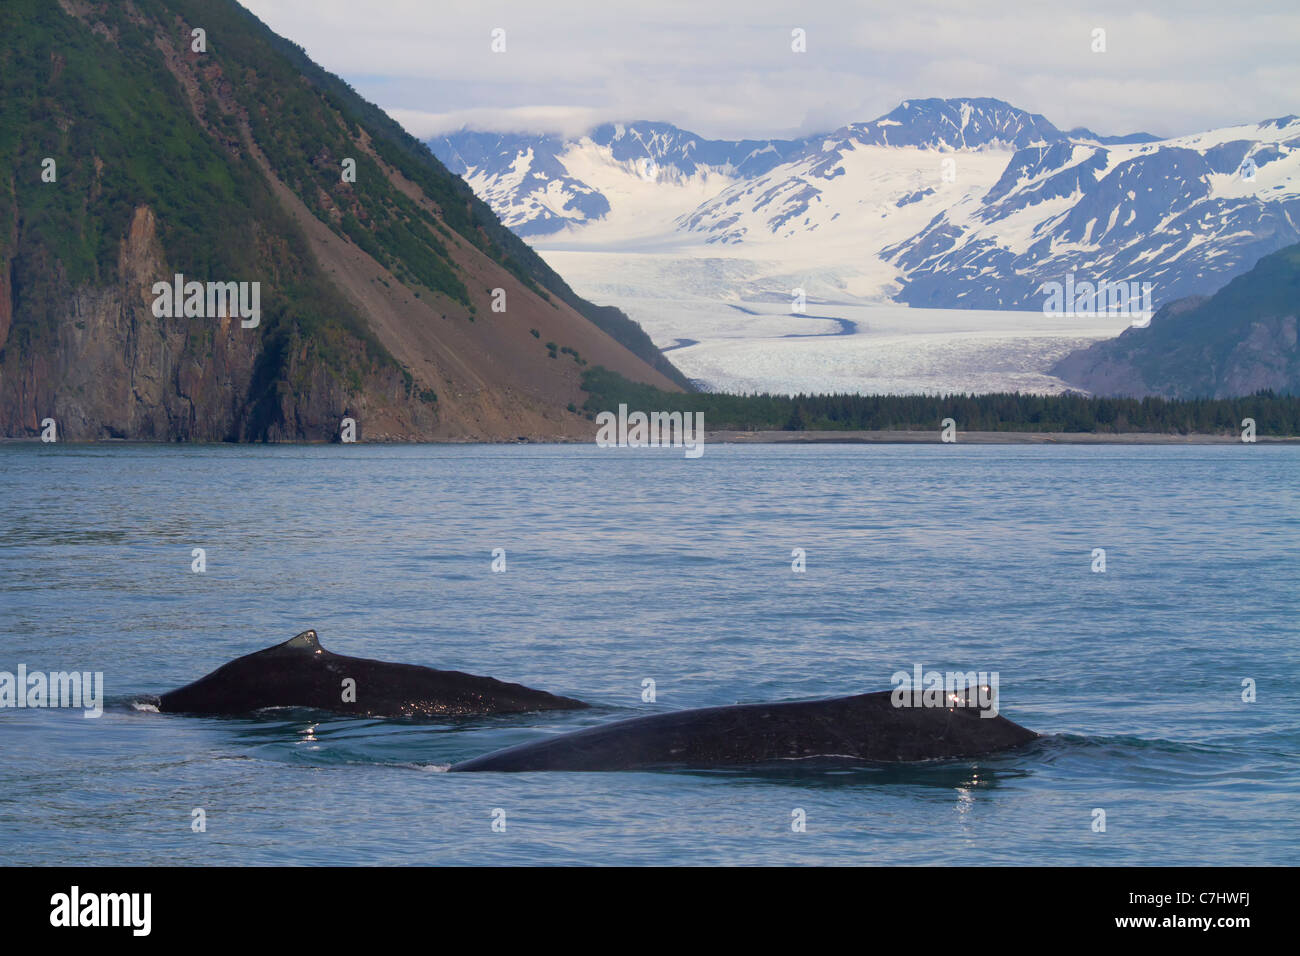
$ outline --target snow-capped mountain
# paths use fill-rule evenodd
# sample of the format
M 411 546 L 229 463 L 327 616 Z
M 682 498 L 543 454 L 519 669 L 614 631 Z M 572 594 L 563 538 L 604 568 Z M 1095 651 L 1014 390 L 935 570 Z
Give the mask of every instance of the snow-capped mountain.
M 429 146 L 517 231 L 540 249 L 587 249 L 722 258 L 747 262 L 743 285 L 717 290 L 720 297 L 787 297 L 793 280 L 825 298 L 895 302 L 944 308 L 1039 309 L 1043 302 L 1042 284 L 1073 274 L 1081 280 L 1152 282 L 1156 305 L 1189 294 L 1211 292 L 1270 252 L 1300 240 L 1300 120 L 1293 116 L 1161 141 L 1146 134 L 1107 137 L 1085 129 L 1063 132 L 1043 117 L 994 99 L 912 99 L 876 120 L 799 140 L 710 141 L 663 123 L 606 124 L 574 139 L 463 131 L 431 141 Z
M 994 99 L 963 101 L 926 100 L 905 102 L 887 115 L 870 123 L 852 125 L 808 141 L 788 162 L 742 180 L 676 221 L 678 228 L 701 235 L 707 243 L 735 244 L 777 238 L 789 240 L 820 230 L 859 242 L 894 236 L 891 225 L 877 220 L 903 221 L 915 227 L 916 209 L 901 218 L 893 212 L 920 202 L 923 209 L 937 209 L 954 200 L 953 190 L 939 191 L 942 184 L 956 182 L 956 158 L 948 155 L 946 163 L 935 159 L 933 154 L 966 151 L 1002 156 L 1019 147 L 1062 139 L 1063 134 L 1041 116 L 1020 111 Z
M 1092 280 L 1152 282 L 1156 305 L 1192 294 L 1210 293 L 1266 255 L 1300 238 L 1300 120 L 1295 116 L 1156 142 L 1103 145 L 1062 140 L 1018 150 L 999 179 L 974 206 L 944 210 L 915 236 L 880 253 L 900 269 L 902 288 L 896 298 L 914 305 L 960 305 L 977 308 L 1026 308 L 1042 304 L 1041 286 L 1071 273 Z
M 518 236 L 543 236 L 605 218 L 611 211 L 610 199 L 604 192 L 579 177 L 594 160 L 608 167 L 602 175 L 589 177 L 616 194 L 605 182 L 611 174 L 667 185 L 693 181 L 722 183 L 764 173 L 804 147 L 805 141 L 707 141 L 668 124 L 643 122 L 632 124 L 604 124 L 573 142 L 550 136 L 531 136 L 466 131 L 428 141 L 431 149 L 452 172 L 462 176 Z
M 1064 135 L 1042 116 L 1017 109 L 1002 101 L 989 98 L 950 100 L 932 98 L 906 101 L 889 113 L 869 123 L 851 125 L 841 131 L 857 142 L 867 145 L 928 148 L 948 150 L 994 148 L 1016 148 L 1060 138 Z
M 728 390 L 907 392 L 1023 390 L 1055 393 L 1073 386 L 1052 370 L 1065 355 L 1130 327 L 1129 316 L 1091 313 L 1091 302 L 1064 316 L 1048 309 L 1053 287 L 1081 290 L 1085 283 L 1145 283 L 1141 312 L 1187 295 L 1212 293 L 1268 253 L 1300 240 L 1300 119 L 1291 117 L 1162 140 L 1143 133 L 1114 136 L 1087 129 L 1063 131 L 1043 117 L 992 99 L 910 100 L 876 120 L 801 139 L 738 142 L 707 140 L 663 123 L 610 124 L 573 138 L 462 132 L 433 141 L 430 147 L 583 295 L 624 309 L 691 379 Z
M 580 224 L 602 218 L 610 212 L 610 203 L 599 191 L 570 175 L 559 157 L 566 149 L 566 144 L 554 137 L 472 132 L 466 131 L 452 138 L 431 141 L 429 145 L 450 171 L 465 178 L 477 195 L 491 206 L 508 228 L 524 238 L 556 231 L 570 224 Z

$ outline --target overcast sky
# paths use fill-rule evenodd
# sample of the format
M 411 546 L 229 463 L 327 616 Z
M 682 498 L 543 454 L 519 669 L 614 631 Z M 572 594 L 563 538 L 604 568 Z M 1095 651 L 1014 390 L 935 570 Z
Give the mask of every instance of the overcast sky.
M 1140 131 L 1169 136 L 1300 112 L 1300 2 L 1155 1 L 1151 2 L 1023 3 L 934 0 L 766 2 L 762 0 L 526 0 L 240 0 L 275 31 L 301 44 L 315 61 L 343 78 L 421 137 L 461 127 L 575 133 L 606 120 L 665 120 L 710 138 L 762 138 L 819 132 L 875 118 L 908 98 L 991 96 L 1043 115 L 1063 130 L 1084 125 L 1104 135 Z M 792 29 L 806 32 L 806 53 L 792 52 Z M 492 53 L 492 31 L 505 30 L 505 53 Z M 1093 52 L 1093 30 L 1105 29 L 1105 52 Z

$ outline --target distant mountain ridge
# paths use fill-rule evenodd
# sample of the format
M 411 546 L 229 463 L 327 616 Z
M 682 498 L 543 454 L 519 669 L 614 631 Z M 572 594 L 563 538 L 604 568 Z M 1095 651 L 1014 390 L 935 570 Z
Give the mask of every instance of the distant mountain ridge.
M 1157 305 L 1191 294 L 1208 294 L 1273 250 L 1300 240 L 1300 120 L 1293 116 L 1162 140 L 1148 134 L 1102 135 L 1083 128 L 1064 132 L 1044 117 L 991 98 L 909 100 L 873 121 L 795 140 L 709 141 L 664 123 L 606 124 L 580 137 L 521 137 L 465 131 L 436 138 L 428 145 L 518 232 L 540 248 L 653 248 L 657 253 L 795 262 L 790 271 L 814 272 L 826 298 L 842 295 L 940 308 L 1037 309 L 1043 301 L 1042 285 L 1070 273 L 1091 281 L 1150 281 Z M 754 297 L 788 294 L 791 275 L 756 273 L 736 295 Z M 665 212 L 653 236 L 637 230 L 632 220 Z
M 1003 101 L 992 98 L 952 99 L 927 98 L 905 101 L 889 113 L 869 123 L 849 125 L 831 136 L 847 133 L 846 137 L 864 145 L 905 146 L 952 150 L 985 148 L 1001 145 L 1018 148 L 1065 138 L 1064 134 L 1043 116 L 1018 109 Z
M 1067 132 L 1067 137 L 1073 141 L 1089 141 L 1104 145 L 1130 145 L 1140 143 L 1158 142 L 1160 138 L 1151 134 L 1142 132 L 1124 135 L 1100 135 L 1084 127 L 1077 127 Z
M 872 122 L 847 126 L 829 134 L 785 140 L 708 140 L 664 122 L 604 123 L 579 138 L 608 151 L 611 158 L 644 175 L 647 162 L 653 164 L 653 173 L 671 178 L 690 177 L 703 169 L 739 180 L 761 175 L 786 162 L 826 151 L 826 142 L 956 149 L 1004 144 L 1016 147 L 1065 137 L 1042 116 L 1022 112 L 1000 101 L 984 98 L 966 101 L 910 100 Z M 470 180 L 484 174 L 491 175 L 501 188 L 487 188 L 483 196 L 514 231 L 521 236 L 544 235 L 607 215 L 611 208 L 605 195 L 569 174 L 560 157 L 575 141 L 548 134 L 513 134 L 464 129 L 456 133 L 431 138 L 427 144 L 449 170 Z M 544 203 L 528 198 L 538 191 L 553 193 L 556 183 L 569 190 L 571 217 L 556 213 Z
M 428 145 L 452 172 L 472 180 L 478 170 L 497 169 L 505 160 L 512 164 L 509 171 L 484 184 L 481 197 L 497 211 L 505 225 L 523 237 L 546 235 L 572 225 L 602 219 L 611 209 L 607 196 L 568 173 L 560 156 L 570 147 L 567 140 L 545 135 L 482 133 L 467 131 L 430 140 Z M 586 136 L 596 146 L 607 150 L 613 161 L 625 164 L 637 174 L 652 179 L 661 175 L 675 178 L 690 177 L 703 169 L 741 177 L 766 172 L 807 146 L 804 140 L 730 141 L 706 140 L 665 123 L 610 124 L 594 127 Z M 560 209 L 553 209 L 550 201 L 559 201 Z

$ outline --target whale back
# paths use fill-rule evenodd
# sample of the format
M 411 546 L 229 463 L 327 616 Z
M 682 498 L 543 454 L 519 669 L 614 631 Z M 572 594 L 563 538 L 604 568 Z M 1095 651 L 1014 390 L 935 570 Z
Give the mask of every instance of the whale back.
M 159 697 L 160 711 L 232 715 L 274 708 L 306 708 L 363 717 L 429 717 L 586 707 L 584 703 L 491 678 L 403 663 L 394 663 L 335 654 L 322 647 L 315 630 L 307 630 L 280 644 L 237 658 L 190 684 Z
M 452 766 L 453 771 L 485 770 L 508 771 L 549 770 L 587 771 L 752 766 L 821 759 L 884 763 L 977 756 L 1020 745 L 1038 736 L 1001 716 L 982 717 L 980 709 L 950 699 L 943 707 L 897 707 L 887 691 L 824 700 L 735 705 L 691 710 L 630 719 L 516 746 Z

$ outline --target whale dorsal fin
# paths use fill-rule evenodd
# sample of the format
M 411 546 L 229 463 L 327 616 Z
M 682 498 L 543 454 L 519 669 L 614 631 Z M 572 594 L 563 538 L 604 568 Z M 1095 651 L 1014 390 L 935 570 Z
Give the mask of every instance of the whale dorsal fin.
M 285 649 L 304 650 L 311 652 L 318 652 L 322 650 L 317 634 L 314 630 L 308 629 L 280 645 Z

